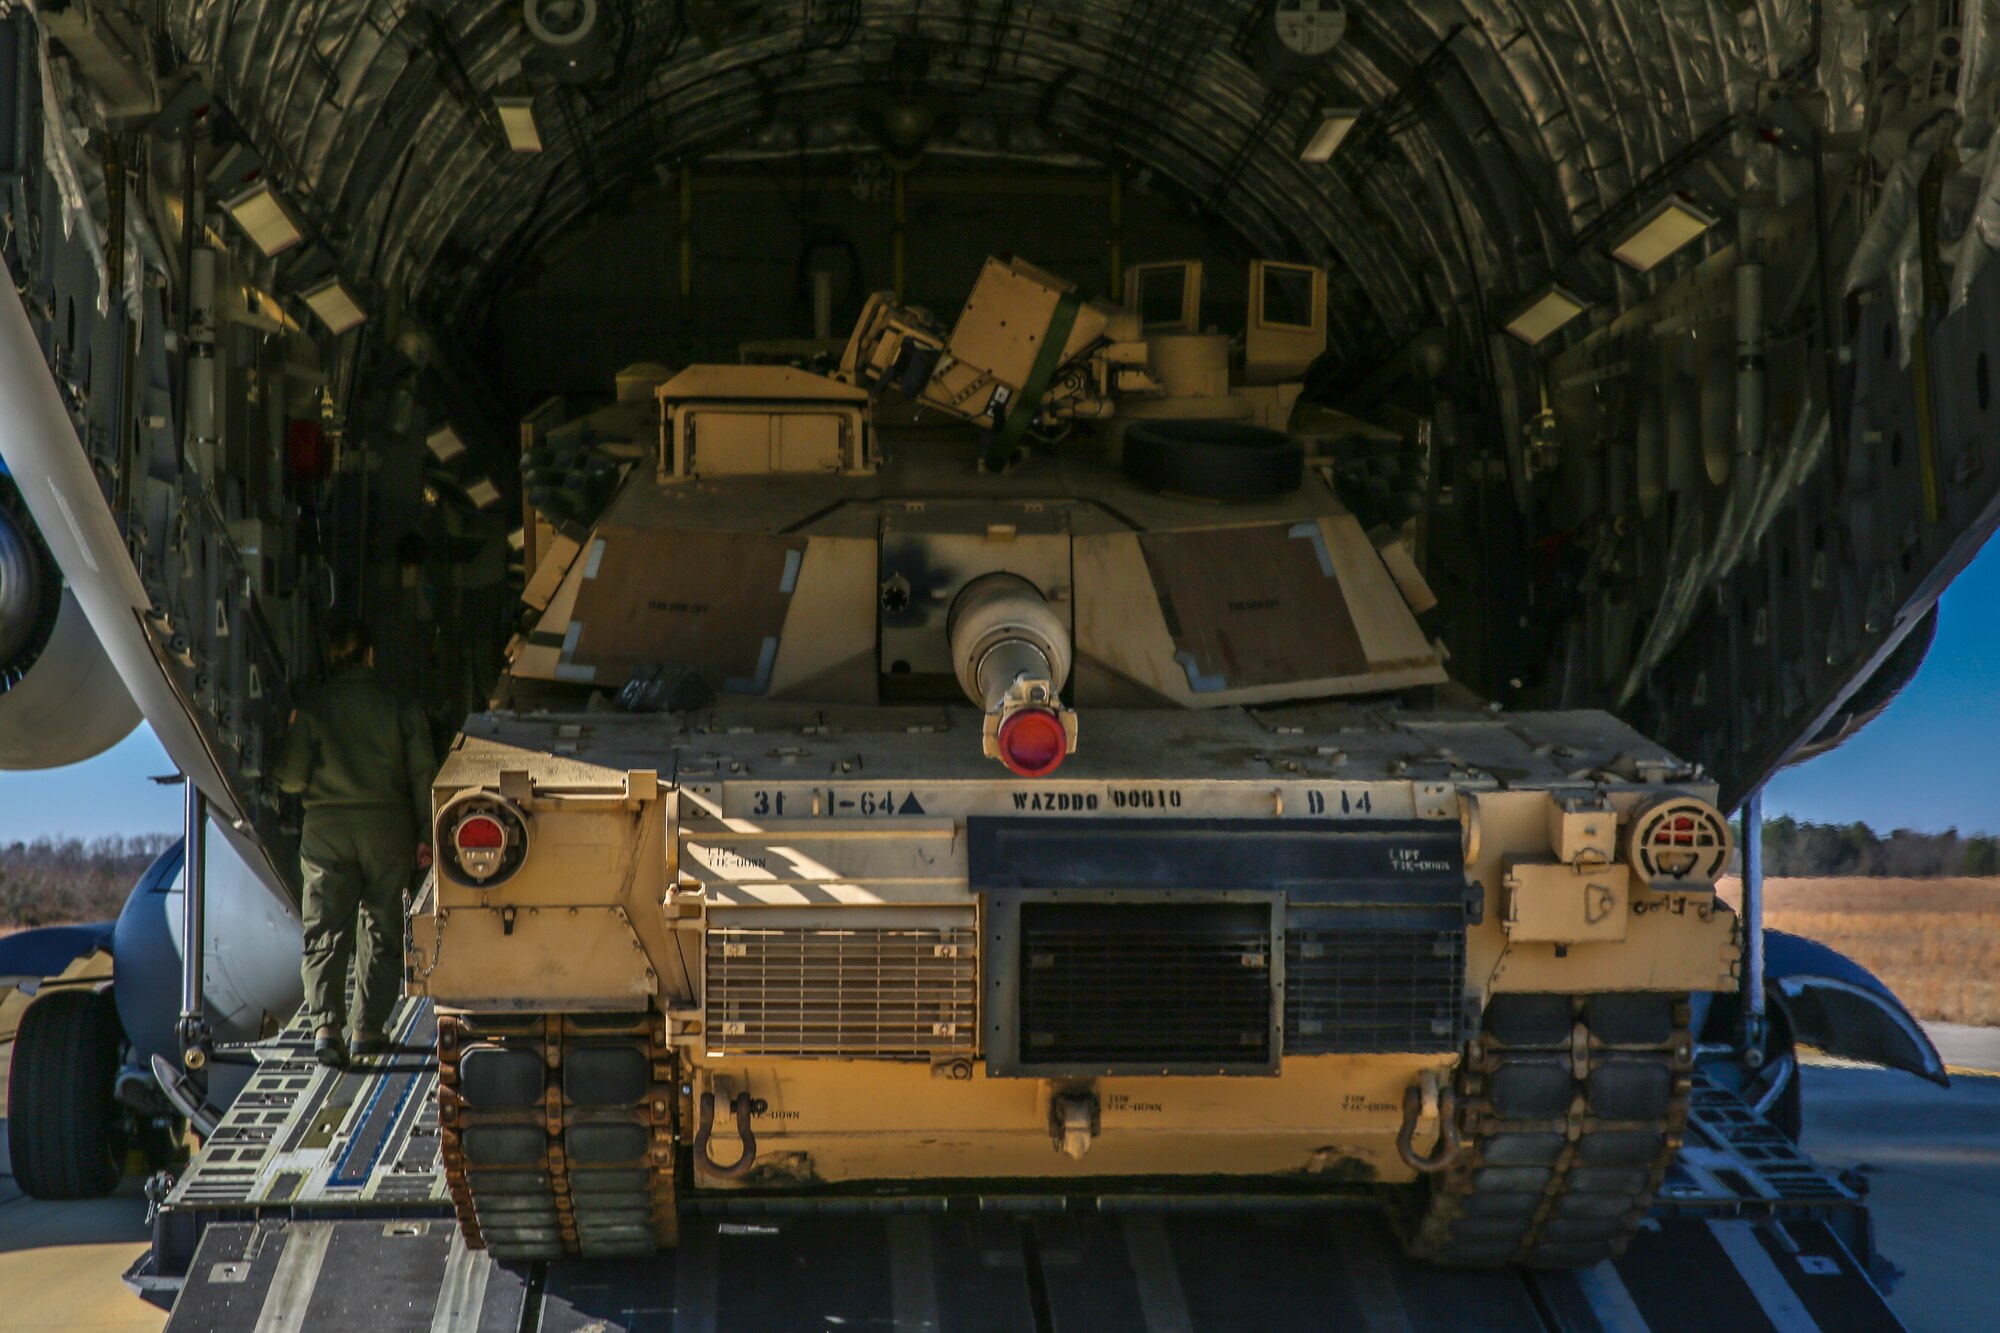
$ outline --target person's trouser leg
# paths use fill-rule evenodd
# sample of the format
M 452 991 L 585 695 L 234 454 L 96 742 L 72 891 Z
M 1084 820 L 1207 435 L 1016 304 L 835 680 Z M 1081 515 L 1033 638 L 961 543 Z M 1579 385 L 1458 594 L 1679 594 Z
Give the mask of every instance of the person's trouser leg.
M 363 872 L 335 830 L 309 812 L 301 837 L 303 945 L 301 969 L 306 1010 L 311 1026 L 341 1029 L 346 1016 L 349 963 L 354 952 L 355 914 L 363 886 Z
M 365 880 L 360 894 L 356 971 L 357 1004 L 354 1013 L 354 1030 L 366 1034 L 382 1033 L 403 986 L 404 952 L 404 894 L 414 872 L 417 841 L 407 818 L 387 813 L 374 815 L 363 841 Z

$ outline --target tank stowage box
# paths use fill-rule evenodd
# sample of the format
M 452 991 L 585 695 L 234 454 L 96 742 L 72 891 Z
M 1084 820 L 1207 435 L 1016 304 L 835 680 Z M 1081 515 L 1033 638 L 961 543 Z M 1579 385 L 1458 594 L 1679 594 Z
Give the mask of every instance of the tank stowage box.
M 438 868 L 413 917 L 409 986 L 438 1004 L 443 1157 L 466 1237 L 504 1257 L 638 1254 L 671 1244 L 687 1190 L 755 1205 L 855 1197 L 1148 1196 L 1158 1202 L 1364 1193 L 1384 1200 L 1411 1252 L 1452 1264 L 1587 1264 L 1623 1250 L 1680 1142 L 1693 1067 L 1689 993 L 1736 988 L 1737 918 L 1714 894 L 1732 839 L 1703 777 L 1602 712 L 1516 714 L 1440 706 L 1445 656 L 1416 618 L 1430 601 L 1408 533 L 1365 533 L 1297 442 L 1248 421 L 1161 422 L 1159 392 L 1129 425 L 1007 454 L 1008 423 L 876 430 L 845 379 L 739 366 L 662 384 L 660 457 L 634 466 L 595 522 L 548 543 L 498 706 L 470 720 L 436 781 Z M 870 307 L 902 343 L 849 350 L 863 389 L 980 379 L 928 323 Z M 1047 402 L 1117 407 L 1117 394 L 1053 355 L 1020 357 L 1004 382 L 1040 437 L 1067 420 Z M 1076 302 L 1059 293 L 1035 306 L 1046 346 L 1067 347 Z M 1132 385 L 1156 385 L 1142 339 L 1111 344 Z

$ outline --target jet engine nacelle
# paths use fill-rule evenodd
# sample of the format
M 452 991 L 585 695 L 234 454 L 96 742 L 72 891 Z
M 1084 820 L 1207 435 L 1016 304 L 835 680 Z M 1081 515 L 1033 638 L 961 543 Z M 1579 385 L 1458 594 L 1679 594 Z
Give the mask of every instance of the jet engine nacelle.
M 301 920 L 281 907 L 227 840 L 211 832 L 207 842 L 204 984 L 209 1032 L 219 1042 L 254 1041 L 290 1019 L 301 1001 Z M 178 1065 L 181 1052 L 177 1035 L 183 960 L 184 869 L 181 843 L 161 855 L 136 886 L 117 920 L 112 942 L 119 1016 L 132 1047 L 132 1063 L 144 1068 L 156 1054 Z M 220 1086 L 234 1077 L 231 1066 L 211 1065 L 207 1092 L 211 1106 L 227 1106 L 237 1088 Z
M 103 752 L 132 732 L 141 714 L 28 518 L 12 505 L 11 484 L 0 479 L 0 770 L 44 769 L 79 762 Z

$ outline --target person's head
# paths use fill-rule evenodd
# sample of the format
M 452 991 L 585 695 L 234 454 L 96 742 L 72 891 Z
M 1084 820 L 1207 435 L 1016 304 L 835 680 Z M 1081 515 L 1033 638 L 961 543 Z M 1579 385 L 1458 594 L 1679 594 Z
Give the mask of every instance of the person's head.
M 327 658 L 330 669 L 337 671 L 368 665 L 372 663 L 373 641 L 365 625 L 357 620 L 345 620 L 330 626 L 327 639 Z

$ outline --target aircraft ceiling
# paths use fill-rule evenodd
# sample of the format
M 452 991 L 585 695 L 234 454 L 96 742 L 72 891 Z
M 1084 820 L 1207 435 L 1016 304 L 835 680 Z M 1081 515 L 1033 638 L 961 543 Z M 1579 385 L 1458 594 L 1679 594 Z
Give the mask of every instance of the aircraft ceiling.
M 536 40 L 517 0 L 428 5 L 372 0 L 205 0 L 166 6 L 173 40 L 198 63 L 350 277 L 379 289 L 408 288 L 438 320 L 486 291 L 541 242 L 686 157 L 721 161 L 849 149 L 902 100 L 935 119 L 922 144 L 941 161 L 1106 161 L 1155 176 L 1258 249 L 1334 265 L 1333 348 L 1355 354 L 1470 310 L 1522 297 L 1552 273 L 1607 297 L 1633 285 L 1587 244 L 1594 231 L 1627 215 L 1647 182 L 1692 190 L 1724 209 L 1744 190 L 1798 188 L 1757 123 L 1771 97 L 1806 90 L 1824 100 L 1814 116 L 1830 133 L 1858 132 L 1867 120 L 1885 16 L 1848 3 L 1619 0 L 1550 4 L 1441 0 L 1364 6 L 1254 0 L 999 0 L 993 3 L 857 0 L 544 3 L 555 19 L 591 11 L 597 30 L 581 78 L 564 70 L 565 48 Z M 1296 145 L 1326 107 L 1352 106 L 1374 109 L 1333 166 L 1300 162 Z M 511 90 L 532 96 L 547 152 L 510 154 L 490 99 Z M 1722 136 L 1721 171 L 1678 172 L 1690 146 Z M 1290 21 L 1293 46 L 1265 30 Z
M 133 550 L 146 643 L 247 808 L 281 819 L 261 761 L 282 730 L 285 682 L 308 673 L 317 618 L 359 601 L 403 628 L 440 713 L 479 696 L 497 650 L 513 601 L 506 568 L 519 428 L 495 402 L 495 311 L 548 254 L 686 176 L 948 168 L 952 179 L 1027 180 L 1043 167 L 1112 174 L 1238 251 L 1329 266 L 1331 340 L 1314 392 L 1383 417 L 1432 454 L 1423 521 L 1455 677 L 1512 706 L 1605 706 L 1718 772 L 1732 801 L 1812 738 L 1834 735 L 1862 681 L 1915 665 L 1890 656 L 2000 517 L 2000 432 L 1985 427 L 1988 351 L 2000 358 L 2000 150 L 1993 134 L 2000 54 L 1989 2 L 1917 5 L 1821 0 L 839 0 L 163 0 L 157 4 L 39 5 L 49 43 L 0 49 L 38 96 L 0 117 L 36 129 L 35 174 L 14 170 L 0 134 L 0 195 L 36 215 L 0 240 L 115 523 Z M 1618 238 L 1674 200 L 1709 225 L 1646 272 L 1612 258 Z M 253 181 L 276 190 L 304 238 L 271 257 L 224 214 Z M 188 351 L 191 260 L 203 248 L 226 273 L 216 358 Z M 1510 314 L 1554 285 L 1573 295 L 1583 315 L 1533 346 L 1501 331 Z M 336 276 L 367 324 L 336 331 L 303 298 Z M 193 371 L 212 372 L 222 416 L 191 426 Z M 512 151 L 502 111 L 529 112 L 543 152 Z M 1330 161 L 1303 152 L 1317 129 L 1354 115 Z M 203 228 L 182 226 L 194 162 L 208 191 Z M 455 464 L 423 445 L 446 422 L 471 446 Z M 1443 335 L 1442 370 L 1391 353 Z M 69 521 L 32 492 L 24 497 L 45 534 Z M 90 369 L 117 365 L 118 389 L 86 392 Z M 0 0 L 0 39 L 20 30 L 21 4 Z

